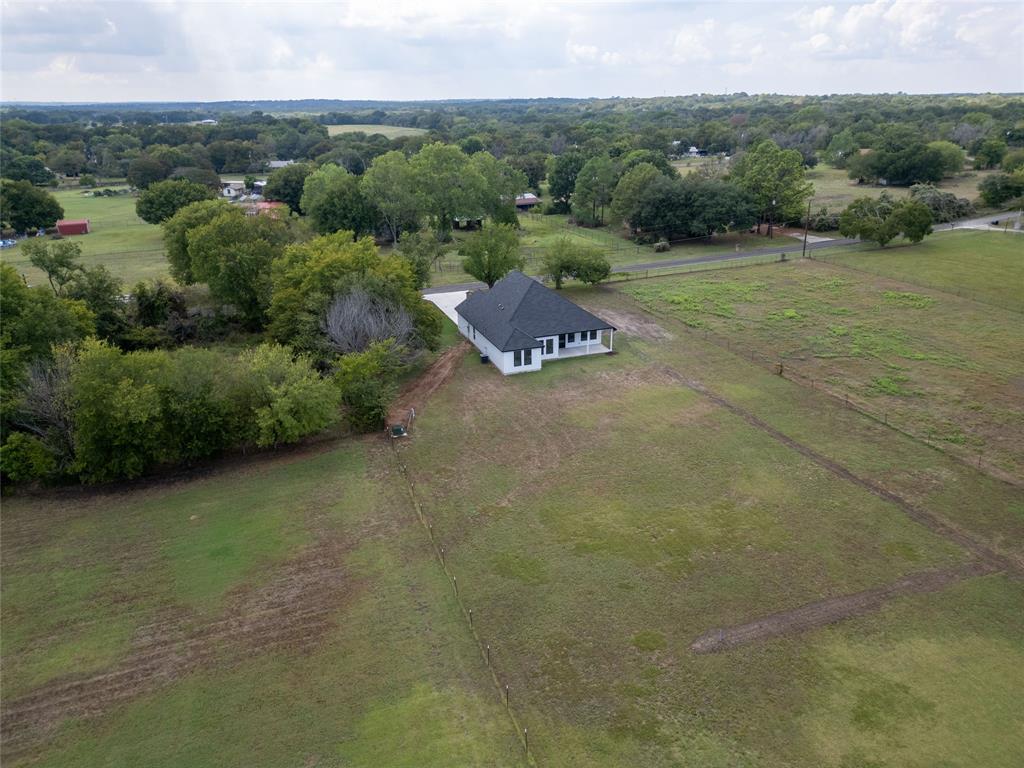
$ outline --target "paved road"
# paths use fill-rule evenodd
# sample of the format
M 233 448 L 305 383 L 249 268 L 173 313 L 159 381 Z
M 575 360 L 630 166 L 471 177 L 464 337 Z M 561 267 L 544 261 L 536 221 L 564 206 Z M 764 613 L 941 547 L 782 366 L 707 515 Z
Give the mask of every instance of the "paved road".
M 611 271 L 615 273 L 632 273 L 655 269 L 693 264 L 712 263 L 764 255 L 778 255 L 783 253 L 797 255 L 802 252 L 802 243 L 793 243 L 785 246 L 776 246 L 736 252 L 727 252 L 680 259 L 673 259 L 614 266 Z M 481 282 L 463 283 L 430 287 L 424 290 L 424 294 L 436 294 L 480 289 L 486 286 Z M 817 242 L 808 242 L 808 250 L 855 245 L 861 242 L 857 239 L 838 238 L 834 239 L 821 239 Z
M 709 255 L 615 266 L 610 270 L 614 273 L 633 273 L 669 267 L 683 266 L 691 264 L 712 263 L 766 255 L 792 254 L 796 256 L 802 252 L 802 244 L 798 242 L 789 245 L 768 247 L 736 252 L 727 252 Z M 936 232 L 967 228 L 972 229 L 1003 231 L 1003 227 L 991 225 L 991 221 L 998 220 L 1002 221 L 1021 217 L 1021 211 L 995 213 L 980 217 L 959 220 L 947 225 L 935 225 Z M 810 238 L 807 247 L 808 251 L 836 247 L 846 247 L 859 244 L 861 240 L 849 238 L 818 238 L 813 243 Z M 461 291 L 475 290 L 486 287 L 480 282 L 465 283 L 432 287 L 424 290 L 425 295 Z M 1011 229 L 1007 231 L 1024 231 Z

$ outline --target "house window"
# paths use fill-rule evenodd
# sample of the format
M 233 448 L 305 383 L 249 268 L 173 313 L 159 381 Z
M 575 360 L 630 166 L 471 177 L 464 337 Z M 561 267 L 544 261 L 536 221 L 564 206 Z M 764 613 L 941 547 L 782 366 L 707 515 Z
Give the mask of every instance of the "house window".
M 522 351 L 518 350 L 514 351 L 513 361 L 514 367 L 520 367 L 522 364 Z
M 560 349 L 565 347 L 566 345 L 566 334 L 560 334 L 558 338 L 559 343 L 559 347 Z
M 476 338 L 476 331 L 475 327 L 472 327 L 472 336 L 475 341 Z
M 591 331 L 590 332 L 590 337 L 589 335 L 590 340 L 597 340 L 598 336 L 598 331 L 594 330 L 593 330 Z
M 532 364 L 532 349 L 527 349 L 523 351 L 524 359 L 524 365 L 528 366 Z
M 554 353 L 554 340 L 550 338 L 545 340 L 545 354 L 550 355 Z
M 567 339 L 569 343 L 575 343 L 576 339 L 576 334 L 575 332 L 567 335 Z

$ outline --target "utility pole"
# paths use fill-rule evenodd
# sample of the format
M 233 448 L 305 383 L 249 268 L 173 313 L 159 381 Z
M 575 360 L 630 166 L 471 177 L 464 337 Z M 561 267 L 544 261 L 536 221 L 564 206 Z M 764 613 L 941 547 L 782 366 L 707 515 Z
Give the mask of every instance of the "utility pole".
M 807 245 L 809 222 L 811 207 L 811 201 L 809 198 L 807 212 L 805 219 L 805 225 L 803 239 L 803 245 L 802 258 L 806 259 L 807 251 Z

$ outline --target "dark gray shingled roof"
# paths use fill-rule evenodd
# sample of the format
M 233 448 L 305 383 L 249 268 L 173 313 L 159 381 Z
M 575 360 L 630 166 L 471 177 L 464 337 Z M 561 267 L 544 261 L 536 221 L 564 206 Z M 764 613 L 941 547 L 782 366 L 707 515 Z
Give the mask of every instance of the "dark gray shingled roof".
M 470 323 L 480 333 L 503 352 L 541 347 L 536 338 L 583 331 L 614 329 L 609 323 L 588 312 L 549 288 L 518 271 L 513 271 L 487 291 L 474 292 L 456 307 L 456 312 Z

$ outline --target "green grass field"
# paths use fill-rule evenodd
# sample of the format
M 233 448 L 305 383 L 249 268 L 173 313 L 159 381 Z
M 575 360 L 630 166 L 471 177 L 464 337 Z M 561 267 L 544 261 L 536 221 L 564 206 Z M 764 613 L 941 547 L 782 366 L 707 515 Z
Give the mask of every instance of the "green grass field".
M 1024 377 L 1024 318 L 1021 314 L 917 286 L 812 260 L 635 283 L 622 288 L 651 310 L 678 318 L 698 332 L 706 330 L 737 349 L 761 357 L 765 364 L 782 363 L 787 373 L 813 381 L 888 421 L 968 459 L 981 460 L 1024 482 L 1024 464 L 1019 448 L 1024 425 L 1019 415 L 1023 404 L 1017 383 Z M 902 265 L 904 281 L 914 274 L 914 264 L 922 264 L 929 280 L 955 282 L 960 265 L 953 261 L 949 271 L 942 271 L 943 261 L 928 258 L 935 243 L 948 254 L 971 242 L 970 260 L 980 275 L 1004 275 L 1006 290 L 1021 293 L 1024 280 L 1013 280 L 1009 254 L 1000 248 L 1006 235 L 973 232 L 964 237 L 937 235 L 915 256 L 916 246 L 897 250 L 916 261 Z M 884 259 L 889 254 L 859 254 L 834 258 L 838 264 L 870 258 Z
M 136 198 L 131 195 L 112 197 L 94 197 L 76 190 L 60 190 L 53 193 L 64 209 L 65 217 L 70 219 L 85 218 L 90 220 L 91 233 L 69 238 L 81 246 L 84 264 L 89 266 L 103 264 L 130 288 L 137 281 L 167 275 L 167 266 L 160 227 L 143 222 L 135 213 Z M 20 256 L 20 246 L 0 252 L 0 259 L 12 265 L 34 285 L 45 280 L 45 276 Z
M 832 211 L 840 211 L 857 197 L 876 197 L 886 190 L 897 199 L 905 197 L 909 194 L 909 187 L 884 187 L 876 185 L 860 185 L 848 177 L 847 171 L 835 168 L 820 162 L 816 167 L 807 171 L 806 178 L 815 186 L 811 204 L 814 210 L 825 207 Z M 942 180 L 936 187 L 973 201 L 978 199 L 978 184 L 988 175 L 995 171 L 972 171 L 959 174 L 953 178 Z
M 900 508 L 823 467 L 665 373 L 671 369 L 865 478 L 870 478 L 1020 561 L 1024 554 L 1024 494 L 688 332 L 680 319 L 652 316 L 622 290 L 570 290 L 570 296 L 619 323 L 615 355 L 548 364 L 539 374 L 504 378 L 469 354 L 454 378 L 421 409 L 410 440 L 397 447 L 422 505 L 501 684 L 505 683 L 537 764 L 591 766 L 847 766 L 1018 765 L 1024 753 L 1015 710 L 1024 676 L 1024 589 L 999 573 L 967 580 L 934 594 L 902 597 L 861 618 L 701 656 L 688 646 L 701 633 L 821 599 L 891 583 L 908 574 L 966 563 L 968 552 L 909 519 Z M 219 470 L 201 478 L 112 493 L 7 499 L 3 511 L 3 694 L 8 717 L 31 700 L 18 740 L 4 744 L 10 765 L 248 765 L 255 748 L 263 765 L 524 765 L 522 750 L 448 583 L 413 512 L 391 447 L 371 437 Z M 69 698 L 60 684 L 77 676 L 96 681 Z M 107 685 L 105 674 L 141 668 L 127 685 Z
M 362 132 L 370 135 L 379 134 L 391 139 L 400 137 L 421 135 L 427 133 L 426 129 L 419 128 L 395 126 L 372 124 L 345 124 L 343 125 L 328 125 L 327 128 L 329 136 L 334 136 L 346 133 Z
M 835 251 L 824 256 L 829 262 L 940 290 L 1020 312 L 1024 310 L 1024 241 L 1019 234 L 968 230 L 938 232 L 917 245 L 853 251 Z

